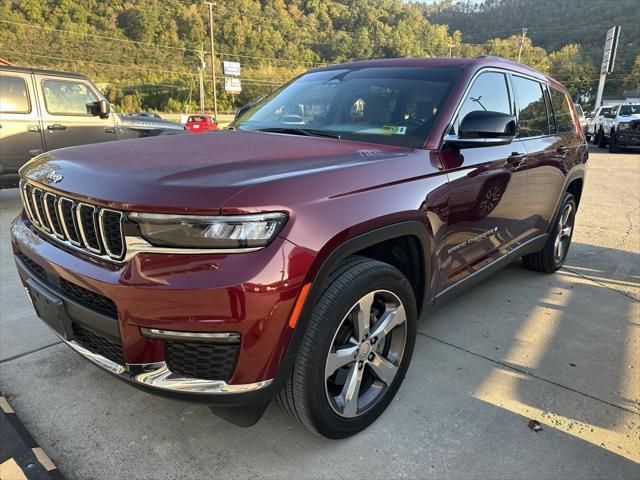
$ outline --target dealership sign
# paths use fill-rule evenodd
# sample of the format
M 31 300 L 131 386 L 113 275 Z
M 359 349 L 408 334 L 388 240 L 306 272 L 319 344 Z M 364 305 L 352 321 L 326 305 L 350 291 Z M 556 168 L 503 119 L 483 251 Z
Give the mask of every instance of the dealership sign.
M 615 26 L 608 30 L 605 43 L 603 59 L 601 67 L 601 75 L 609 74 L 613 71 L 616 54 L 620 32 L 620 26 Z
M 223 71 L 224 75 L 233 76 L 237 76 L 239 77 L 241 73 L 241 66 L 239 62 L 225 61 L 223 61 Z
M 225 91 L 232 94 L 238 94 L 242 92 L 241 80 L 240 78 L 232 77 L 225 77 Z

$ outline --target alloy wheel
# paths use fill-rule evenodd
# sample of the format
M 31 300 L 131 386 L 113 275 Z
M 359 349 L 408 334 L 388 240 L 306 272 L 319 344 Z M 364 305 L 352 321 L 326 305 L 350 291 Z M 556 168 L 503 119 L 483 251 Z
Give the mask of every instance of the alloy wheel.
M 562 262 L 567 253 L 571 239 L 574 221 L 573 206 L 571 203 L 567 203 L 562 213 L 559 218 L 556 238 L 554 242 L 554 259 L 557 264 Z
M 404 306 L 398 296 L 388 290 L 376 290 L 365 295 L 352 307 L 342 321 L 333 338 L 325 365 L 325 391 L 330 404 L 335 413 L 343 417 L 353 418 L 361 415 L 373 407 L 383 396 L 395 378 L 402 360 L 407 340 L 406 312 Z

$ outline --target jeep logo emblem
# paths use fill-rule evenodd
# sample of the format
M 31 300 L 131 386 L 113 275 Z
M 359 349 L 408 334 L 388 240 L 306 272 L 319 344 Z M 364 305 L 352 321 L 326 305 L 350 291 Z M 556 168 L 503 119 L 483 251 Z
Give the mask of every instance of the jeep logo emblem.
M 46 176 L 45 178 L 47 179 L 52 183 L 56 183 L 60 182 L 63 178 L 64 177 L 60 174 L 56 172 L 49 172 Z

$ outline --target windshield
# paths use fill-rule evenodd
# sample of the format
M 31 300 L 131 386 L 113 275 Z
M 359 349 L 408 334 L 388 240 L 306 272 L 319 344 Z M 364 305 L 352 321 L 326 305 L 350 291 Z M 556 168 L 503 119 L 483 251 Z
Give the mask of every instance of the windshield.
M 640 114 L 640 104 L 636 105 L 625 105 L 621 106 L 621 107 L 619 115 L 622 116 Z
M 609 114 L 612 108 L 610 108 L 612 107 L 602 108 L 599 115 L 603 115 L 602 116 Z
M 461 70 L 456 68 L 372 67 L 371 68 L 343 69 L 312 72 L 299 77 L 243 112 L 234 121 L 231 127 L 243 130 L 265 130 L 318 135 L 331 135 L 343 138 L 383 144 L 416 147 L 423 146 Z

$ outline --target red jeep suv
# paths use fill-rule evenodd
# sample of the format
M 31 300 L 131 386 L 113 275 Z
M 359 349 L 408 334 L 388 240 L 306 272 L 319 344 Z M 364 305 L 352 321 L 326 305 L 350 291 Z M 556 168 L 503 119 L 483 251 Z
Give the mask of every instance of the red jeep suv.
M 155 393 L 208 403 L 216 413 L 242 426 L 256 423 L 273 397 L 298 423 L 330 439 L 349 436 L 367 427 L 385 410 L 401 385 L 412 356 L 418 317 L 519 257 L 529 269 L 551 273 L 561 267 L 567 255 L 586 170 L 587 148 L 571 98 L 561 84 L 537 71 L 498 57 L 469 59 L 396 59 L 367 61 L 321 68 L 305 73 L 240 113 L 228 130 L 215 135 L 170 136 L 76 147 L 49 152 L 33 159 L 21 171 L 22 212 L 12 225 L 12 244 L 18 271 L 39 316 L 77 353 L 121 379 Z

